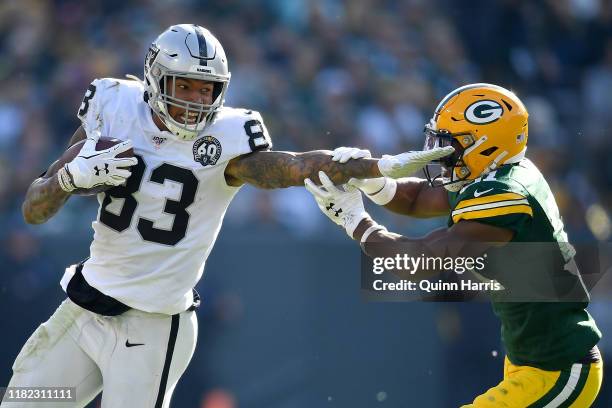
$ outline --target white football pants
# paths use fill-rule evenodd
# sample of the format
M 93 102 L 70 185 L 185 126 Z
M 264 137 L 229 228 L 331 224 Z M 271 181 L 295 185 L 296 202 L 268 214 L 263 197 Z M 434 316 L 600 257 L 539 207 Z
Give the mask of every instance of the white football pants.
M 167 408 L 176 385 L 193 355 L 197 339 L 197 319 L 194 311 L 187 311 L 173 316 L 148 313 L 132 309 L 118 316 L 111 317 L 98 315 L 80 307 L 67 298 L 46 323 L 41 324 L 28 340 L 15 360 L 9 387 L 76 387 L 76 402 L 67 403 L 51 402 L 3 402 L 0 408 L 67 407 L 83 407 L 102 391 L 102 408 Z

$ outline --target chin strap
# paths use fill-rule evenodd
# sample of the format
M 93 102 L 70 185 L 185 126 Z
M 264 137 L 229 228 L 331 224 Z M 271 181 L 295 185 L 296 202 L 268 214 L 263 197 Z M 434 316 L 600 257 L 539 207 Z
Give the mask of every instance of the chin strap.
M 502 160 L 502 159 L 508 155 L 508 151 L 503 151 L 489 164 L 483 173 L 484 174 L 489 173 L 487 172 L 494 171 L 499 165 L 499 164 Z
M 446 190 L 450 192 L 455 192 L 459 191 L 467 185 L 471 183 L 474 180 L 461 180 L 446 184 L 443 185 Z

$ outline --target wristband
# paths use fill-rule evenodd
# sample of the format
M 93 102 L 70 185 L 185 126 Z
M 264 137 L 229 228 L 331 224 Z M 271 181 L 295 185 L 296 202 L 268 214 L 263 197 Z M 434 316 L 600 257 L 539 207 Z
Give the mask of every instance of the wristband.
M 362 244 L 366 242 L 368 237 L 374 232 L 377 231 L 387 231 L 386 227 L 379 224 L 375 224 L 366 229 L 366 230 L 363 234 L 360 240 L 361 245 Z
M 344 220 L 344 226 L 345 230 L 349 236 L 349 237 L 353 238 L 353 234 L 355 230 L 359 224 L 362 220 L 369 217 L 369 213 L 363 211 L 354 216 L 347 214 Z
M 388 204 L 394 197 L 396 193 L 397 189 L 397 181 L 394 179 L 385 176 L 385 183 L 383 187 L 377 192 L 370 195 L 366 193 L 366 196 L 372 200 L 375 203 L 382 206 Z
M 77 187 L 75 187 L 70 174 L 66 166 L 65 166 L 58 170 L 57 175 L 60 188 L 64 191 L 69 193 L 73 191 Z

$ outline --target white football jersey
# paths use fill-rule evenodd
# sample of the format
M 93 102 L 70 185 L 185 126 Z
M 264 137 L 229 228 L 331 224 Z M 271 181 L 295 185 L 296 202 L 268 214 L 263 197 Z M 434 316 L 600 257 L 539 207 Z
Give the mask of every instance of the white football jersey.
M 193 302 L 192 290 L 203 274 L 204 265 L 218 235 L 227 207 L 239 188 L 226 185 L 224 172 L 229 160 L 238 156 L 271 147 L 270 139 L 260 114 L 255 111 L 225 107 L 218 112 L 214 121 L 193 141 L 180 141 L 168 132 L 161 132 L 153 122 L 151 110 L 143 98 L 144 88 L 139 81 L 106 78 L 94 81 L 89 87 L 79 111 L 79 116 L 87 133 L 98 128 L 103 136 L 132 141 L 138 164 L 130 169 L 132 173 L 125 186 L 116 187 L 98 195 L 100 205 L 97 220 L 92 223 L 94 235 L 90 250 L 90 257 L 84 264 L 82 273 L 91 286 L 133 308 L 149 312 L 173 314 L 186 310 Z M 74 266 L 68 269 L 62 280 L 64 290 L 74 271 Z

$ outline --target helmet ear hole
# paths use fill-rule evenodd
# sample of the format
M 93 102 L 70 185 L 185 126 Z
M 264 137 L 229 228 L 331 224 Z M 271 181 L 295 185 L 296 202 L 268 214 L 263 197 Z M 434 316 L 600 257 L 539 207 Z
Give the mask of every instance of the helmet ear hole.
M 223 89 L 224 85 L 222 82 L 213 82 L 213 101 L 216 101 Z
M 497 150 L 498 150 L 498 148 L 494 146 L 480 152 L 481 155 L 485 156 L 489 156 Z

